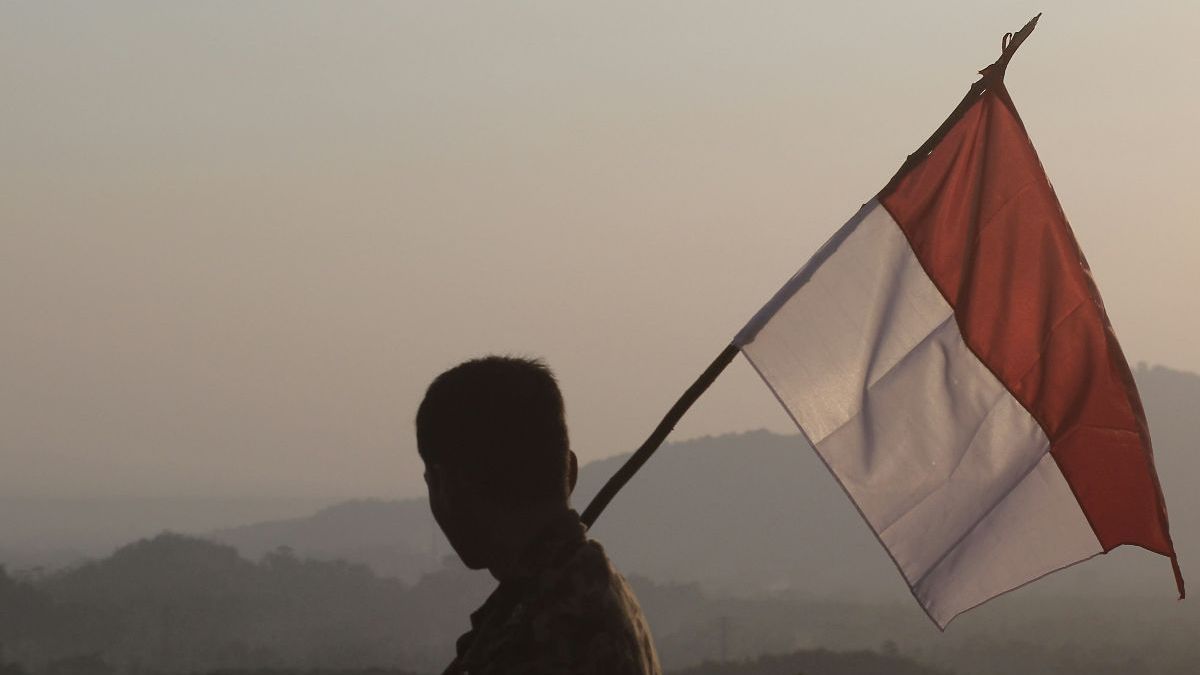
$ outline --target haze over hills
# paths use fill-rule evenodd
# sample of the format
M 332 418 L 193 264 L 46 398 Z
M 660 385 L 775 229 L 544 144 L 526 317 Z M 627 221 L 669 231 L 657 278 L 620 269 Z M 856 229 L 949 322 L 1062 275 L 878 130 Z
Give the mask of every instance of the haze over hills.
M 910 603 L 905 585 L 852 506 L 809 447 L 799 437 L 753 432 L 667 444 L 620 494 L 596 525 L 595 533 L 624 570 L 663 582 L 697 582 L 714 591 L 742 594 L 787 588 L 806 593 L 849 598 L 885 598 Z M 166 529 L 203 534 L 235 546 L 253 560 L 284 544 L 301 555 L 324 560 L 342 559 L 367 563 L 379 574 L 414 582 L 424 573 L 441 568 L 442 557 L 453 554 L 433 523 L 425 499 L 345 501 L 304 517 L 278 518 L 283 514 L 313 513 L 317 503 L 262 499 L 252 504 L 212 504 L 199 500 L 89 503 L 27 502 L 0 505 L 0 562 L 15 570 L 40 565 L 54 567 L 108 554 L 115 546 Z M 1172 518 L 1172 528 L 1185 574 L 1200 556 L 1200 497 L 1185 481 L 1200 473 L 1200 456 L 1193 449 L 1200 432 L 1200 375 L 1141 365 L 1135 371 L 1151 423 L 1158 467 Z M 1038 585 L 1058 589 L 1085 588 L 1119 593 L 1146 592 L 1167 597 L 1171 590 L 1165 561 L 1137 549 L 1120 549 Z M 625 459 L 621 455 L 584 466 L 574 503 L 581 508 Z M 240 514 L 259 514 L 257 524 L 221 529 Z
M 908 601 L 908 588 L 842 491 L 801 436 L 760 431 L 666 444 L 607 509 L 593 531 L 623 569 L 662 582 L 696 582 L 713 591 L 748 594 L 785 589 L 828 597 Z M 438 568 L 449 547 L 437 532 L 424 499 L 354 501 L 322 510 L 314 516 L 219 530 L 212 537 L 235 546 L 245 555 L 256 558 L 282 544 L 319 559 L 341 558 L 368 563 L 377 573 L 413 581 L 423 573 Z M 1200 456 L 1193 451 L 1194 439 L 1200 438 L 1200 375 L 1141 365 L 1135 372 L 1148 414 L 1156 446 L 1157 462 L 1172 519 L 1172 529 L 1186 576 L 1189 562 L 1200 558 L 1200 494 L 1186 486 L 1187 477 L 1200 475 Z M 1170 596 L 1173 586 L 1165 559 L 1128 547 L 1073 568 L 1039 584 L 1039 592 L 1095 592 Z M 574 500 L 580 509 L 628 456 L 621 455 L 584 466 Z
M 125 546 L 106 559 L 43 575 L 9 575 L 0 568 L 0 673 L 5 658 L 38 675 L 111 675 L 116 672 L 193 673 L 219 669 L 268 669 L 272 672 L 378 666 L 433 673 L 450 658 L 455 638 L 467 627 L 467 615 L 494 583 L 485 573 L 471 572 L 453 562 L 411 584 L 376 576 L 364 565 L 306 560 L 285 549 L 269 552 L 257 563 L 239 556 L 233 547 L 179 535 L 165 534 Z M 629 577 L 651 625 L 662 661 L 667 670 L 697 666 L 696 673 L 790 674 L 799 657 L 814 673 L 927 672 L 930 666 L 963 675 L 1118 675 L 1193 675 L 1200 666 L 1200 605 L 1160 599 L 1058 598 L 1011 594 L 957 622 L 948 633 L 939 633 L 910 603 L 856 602 L 779 591 L 748 598 L 709 593 L 692 584 L 660 584 L 636 575 Z M 878 650 L 878 654 L 830 655 L 823 650 Z M 723 666 L 702 662 L 729 659 Z
M 630 578 L 648 615 L 664 662 L 679 669 L 716 656 L 726 630 L 730 652 L 737 660 L 810 648 L 895 650 L 918 663 L 967 675 L 1140 673 L 1191 674 L 1200 666 L 1200 604 L 1177 601 L 1166 559 L 1133 548 L 1120 549 L 990 602 L 956 620 L 948 633 L 939 633 L 912 601 L 902 580 L 850 503 L 800 436 L 758 431 L 666 445 L 614 502 L 596 527 L 596 535 Z M 124 547 L 107 559 L 56 572 L 16 571 L 0 580 L 0 604 L 18 610 L 0 614 L 0 634 L 10 657 L 32 665 L 77 654 L 101 654 L 112 663 L 139 663 L 172 670 L 235 666 L 357 666 L 378 661 L 426 672 L 445 660 L 469 613 L 495 584 L 486 573 L 463 570 L 435 529 L 424 499 L 347 501 L 302 518 L 281 519 L 208 532 L 224 545 L 170 534 Z M 1200 375 L 1142 366 L 1136 371 L 1156 441 L 1158 466 L 1173 518 L 1173 531 L 1187 578 L 1198 555 L 1200 496 L 1185 484 L 1200 468 L 1191 446 L 1200 425 Z M 615 457 L 583 467 L 576 504 L 582 506 L 625 458 Z
M 415 582 L 422 574 L 442 568 L 442 556 L 452 554 L 448 543 L 438 530 L 425 499 L 392 500 L 367 499 L 347 501 L 324 508 L 313 515 L 217 530 L 207 535 L 214 540 L 235 546 L 243 556 L 256 559 L 281 546 L 292 547 L 299 555 L 320 560 L 344 559 L 367 564 L 378 574 Z
M 467 616 L 491 580 L 451 564 L 411 585 L 375 576 L 363 565 L 305 560 L 286 550 L 271 552 L 255 563 L 239 556 L 232 547 L 185 536 L 166 534 L 124 546 L 106 559 L 32 579 L 0 573 L 0 674 L 18 675 L 4 668 L 5 660 L 19 663 L 36 675 L 112 675 L 113 671 L 148 674 L 262 670 L 275 672 L 378 667 L 438 673 L 452 656 L 455 639 L 467 628 Z M 815 603 L 787 596 L 750 601 L 708 596 L 692 586 L 660 585 L 640 577 L 630 577 L 654 630 L 661 660 L 667 669 L 695 666 L 714 658 L 742 661 L 763 654 L 794 654 L 759 665 L 779 665 L 804 656 L 794 650 L 818 643 L 824 649 L 865 649 L 878 647 L 893 635 L 885 626 L 898 624 L 896 610 L 837 602 Z M 897 673 L 937 675 L 935 671 L 901 657 L 895 645 L 883 654 L 835 655 L 825 651 L 806 655 L 822 665 L 817 673 Z M 777 667 L 737 672 L 781 672 Z M 714 630 L 724 630 L 724 640 L 714 640 Z
M 847 592 L 853 580 L 840 557 L 849 555 L 865 564 L 854 576 L 883 577 L 896 574 L 851 505 L 799 437 L 759 431 L 666 445 L 611 505 L 593 531 L 621 567 L 660 581 L 699 582 L 713 588 L 750 591 L 785 587 Z M 440 558 L 452 552 L 434 525 L 425 499 L 394 501 L 362 500 L 335 505 L 310 517 L 258 524 L 214 532 L 211 536 L 254 559 L 283 544 L 303 555 L 324 559 L 341 558 L 369 563 L 378 573 L 414 580 L 422 573 L 440 567 Z M 626 457 L 621 456 L 584 466 L 574 502 L 580 509 Z M 825 540 L 830 532 L 837 532 L 838 546 L 810 546 L 803 543 Z
M 165 530 L 180 532 L 204 532 L 234 523 L 274 520 L 315 511 L 329 504 L 329 500 L 264 496 L 240 498 L 181 496 L 170 498 L 156 498 L 52 499 L 17 498 L 0 494 L 0 562 L 12 569 L 23 569 L 36 567 L 57 568 L 108 555 L 120 546 Z

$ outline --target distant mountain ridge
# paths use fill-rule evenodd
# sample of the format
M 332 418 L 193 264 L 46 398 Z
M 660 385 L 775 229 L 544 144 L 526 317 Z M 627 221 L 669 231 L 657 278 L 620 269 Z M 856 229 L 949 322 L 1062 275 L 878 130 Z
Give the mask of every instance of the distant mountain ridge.
M 741 594 L 787 589 L 816 595 L 908 601 L 906 586 L 856 511 L 802 437 L 757 431 L 666 444 L 611 504 L 592 532 L 623 570 L 663 582 L 697 582 L 710 589 Z M 212 538 L 235 546 L 245 555 L 256 558 L 282 544 L 315 559 L 343 559 L 367 563 L 379 574 L 411 581 L 441 566 L 441 558 L 452 553 L 434 525 L 424 498 L 395 501 L 367 500 L 347 502 L 325 509 L 310 517 L 262 523 L 213 532 Z M 1141 364 L 1135 371 L 1155 440 L 1157 464 L 1172 518 L 1172 530 L 1187 575 L 1189 560 L 1200 560 L 1200 494 L 1184 481 L 1200 473 L 1200 458 L 1192 449 L 1200 435 L 1200 375 Z M 1113 593 L 1170 592 L 1167 564 L 1157 556 L 1134 550 L 1121 550 L 1054 577 L 1042 586 L 1069 591 L 1100 587 Z M 581 509 L 627 457 L 623 454 L 583 466 L 574 501 Z
M 798 587 L 795 568 L 819 568 L 839 572 L 817 582 L 827 590 L 845 570 L 845 561 L 836 560 L 848 546 L 867 562 L 861 572 L 869 576 L 895 574 L 889 563 L 873 554 L 877 543 L 816 458 L 799 437 L 760 431 L 668 444 L 611 505 L 593 531 L 623 569 L 667 582 L 698 582 L 712 588 L 742 591 Z M 262 523 L 212 532 L 212 539 L 235 546 L 244 555 L 256 559 L 281 545 L 313 559 L 343 559 L 366 563 L 379 574 L 415 582 L 421 574 L 438 569 L 451 550 L 435 526 L 425 499 L 349 501 L 324 509 L 309 517 Z M 581 509 L 626 457 L 620 456 L 588 464 L 582 469 L 574 503 Z M 795 542 L 821 538 L 828 528 L 838 528 L 842 547 L 835 551 L 826 547 L 797 547 Z M 714 540 L 724 541 L 724 546 L 713 548 Z M 740 551 L 755 551 L 753 556 L 740 555 Z M 749 576 L 758 582 L 742 583 Z
M 437 529 L 425 499 L 391 500 L 365 499 L 342 502 L 320 510 L 311 516 L 264 522 L 219 530 L 208 535 L 214 540 L 234 546 L 242 555 L 256 559 L 281 546 L 289 546 L 305 557 L 320 560 L 344 560 L 367 563 L 378 575 L 399 578 L 413 584 L 421 575 L 440 569 L 442 555 L 450 552 L 449 545 Z
M 773 673 L 790 673 L 800 658 L 817 672 L 821 649 L 868 650 L 965 675 L 1152 673 L 1171 675 L 1200 672 L 1200 604 L 1175 601 L 1168 563 L 1160 557 L 1128 547 L 1055 575 L 966 614 L 942 634 L 926 619 L 864 523 L 801 437 L 759 431 L 666 445 L 614 502 L 594 531 L 630 580 L 651 623 L 660 655 L 668 668 L 695 667 L 694 674 L 752 672 L 741 666 L 762 654 L 793 654 L 753 661 Z M 52 572 L 0 572 L 0 639 L 6 659 L 32 665 L 94 655 L 132 671 L 192 672 L 214 668 L 360 667 L 389 664 L 427 673 L 445 663 L 469 613 L 496 584 L 487 573 L 466 571 L 439 539 L 423 499 L 397 501 L 357 500 L 322 509 L 314 515 L 216 531 L 211 538 L 242 542 L 232 546 L 169 533 L 127 545 L 104 559 Z M 1137 368 L 1186 577 L 1197 552 L 1200 495 L 1187 484 L 1197 473 L 1199 458 L 1189 450 L 1200 426 L 1200 376 L 1159 368 Z M 618 457 L 590 464 L 582 472 L 577 503 L 583 505 L 624 459 Z M 858 667 L 896 667 L 868 653 Z M 362 563 L 398 571 L 382 579 Z M 727 644 L 732 663 L 712 664 Z

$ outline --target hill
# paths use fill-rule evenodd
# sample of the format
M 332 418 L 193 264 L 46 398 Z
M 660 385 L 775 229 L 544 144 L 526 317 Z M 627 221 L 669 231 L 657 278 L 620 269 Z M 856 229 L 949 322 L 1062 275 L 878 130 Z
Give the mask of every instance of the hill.
M 240 668 L 358 668 L 389 666 L 428 671 L 443 665 L 476 597 L 487 591 L 485 580 L 462 572 L 451 582 L 436 574 L 412 589 L 397 579 L 380 578 L 363 565 L 302 559 L 286 547 L 269 553 L 256 563 L 240 556 L 235 548 L 181 535 L 165 534 L 122 547 L 110 557 L 32 580 L 13 579 L 0 569 L 0 640 L 5 656 L 37 670 L 56 660 L 97 655 L 122 672 L 140 669 L 171 672 Z
M 761 656 L 753 660 L 729 662 L 706 662 L 697 666 L 675 671 L 674 675 L 897 675 L 943 675 L 947 672 L 923 666 L 893 653 L 879 653 L 868 651 L 847 652 L 843 653 L 824 650 L 802 650 L 790 654 Z M 888 652 L 894 651 L 894 645 L 888 644 Z
M 666 444 L 614 501 L 593 530 L 623 570 L 664 582 L 699 583 L 708 589 L 747 594 L 787 589 L 828 597 L 909 601 L 904 583 L 850 503 L 801 437 L 760 431 Z M 414 581 L 423 573 L 438 568 L 449 550 L 430 517 L 425 499 L 396 501 L 358 501 L 337 505 L 309 517 L 222 530 L 211 536 L 234 546 L 252 558 L 286 544 L 304 555 L 322 559 L 343 559 L 365 562 L 380 574 Z M 1200 435 L 1200 375 L 1141 365 L 1135 371 L 1155 440 L 1157 462 L 1173 521 L 1173 530 L 1183 563 L 1200 558 L 1200 496 L 1186 481 L 1200 473 L 1200 456 L 1192 449 Z M 1145 552 L 1121 550 L 1055 576 L 1041 585 L 1061 591 L 1170 595 L 1171 586 L 1166 562 Z M 623 455 L 584 466 L 574 502 L 581 508 L 627 457 Z
M 424 574 L 441 568 L 443 555 L 453 553 L 431 517 L 427 500 L 417 499 L 392 501 L 366 499 L 343 502 L 320 510 L 313 515 L 217 530 L 206 536 L 233 546 L 243 555 L 255 559 L 281 546 L 289 546 L 305 557 L 321 560 L 351 560 L 367 564 L 378 574 L 414 583 Z
M 848 550 L 860 564 L 856 576 L 874 578 L 894 573 L 885 556 L 876 555 L 876 542 L 838 488 L 799 437 L 755 432 L 671 444 L 663 448 L 606 512 L 594 531 L 623 569 L 664 582 L 699 582 L 712 589 L 748 591 L 787 588 L 854 594 L 843 557 Z M 345 559 L 366 562 L 378 573 L 411 581 L 440 566 L 450 547 L 436 530 L 424 499 L 396 501 L 364 500 L 335 505 L 307 518 L 265 523 L 213 532 L 213 539 L 236 546 L 243 554 L 253 558 L 284 544 L 303 555 L 320 559 Z M 623 456 L 584 466 L 574 501 L 581 508 L 620 463 Z M 824 540 L 828 531 L 839 531 L 839 546 L 805 546 L 803 542 Z
M 364 565 L 306 560 L 283 548 L 256 562 L 240 557 L 232 547 L 178 535 L 162 535 L 123 547 L 108 558 L 36 578 L 13 578 L 0 569 L 0 662 L 14 662 L 39 675 L 100 675 L 113 672 L 192 673 L 216 670 L 334 670 L 379 668 L 436 673 L 451 657 L 454 639 L 467 628 L 467 615 L 494 584 L 488 575 L 451 565 L 422 577 L 415 586 L 376 576 Z M 698 668 L 691 673 L 796 673 L 885 672 L 923 674 L 932 666 L 965 675 L 1071 675 L 1119 673 L 1182 675 L 1200 670 L 1200 608 L 1193 603 L 1085 598 L 1039 604 L 1015 593 L 963 619 L 947 633 L 938 633 L 911 604 L 853 603 L 783 592 L 751 598 L 713 594 L 693 585 L 663 584 L 632 576 L 666 670 Z M 827 649 L 849 652 L 878 649 L 879 653 L 830 655 Z
M 435 671 L 449 661 L 455 639 L 468 628 L 467 617 L 495 583 L 487 576 L 453 564 L 423 576 L 415 586 L 374 575 L 365 565 L 302 559 L 288 549 L 273 550 L 256 563 L 241 557 L 233 547 L 181 535 L 165 534 L 123 547 L 107 558 L 35 578 L 15 578 L 0 570 L 0 660 L 9 659 L 37 672 L 54 671 L 54 664 L 104 666 L 123 672 L 193 672 L 236 669 L 357 669 L 372 667 Z M 897 613 L 845 603 L 818 603 L 791 596 L 754 600 L 713 597 L 692 586 L 662 585 L 635 576 L 632 581 L 655 632 L 661 658 L 668 668 L 686 667 L 720 656 L 712 631 L 723 625 L 728 656 L 743 660 L 763 653 L 794 651 L 798 644 L 840 645 L 878 637 L 878 630 L 863 624 L 887 615 L 894 624 Z

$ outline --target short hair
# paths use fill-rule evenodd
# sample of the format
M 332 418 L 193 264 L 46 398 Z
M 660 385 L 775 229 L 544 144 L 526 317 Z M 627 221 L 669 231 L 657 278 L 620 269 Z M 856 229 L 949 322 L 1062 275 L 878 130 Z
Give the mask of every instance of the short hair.
M 461 472 L 477 483 L 483 494 L 498 503 L 523 504 L 569 497 L 567 481 L 569 444 L 563 399 L 552 371 L 541 360 L 495 355 L 467 361 L 440 374 L 429 386 L 416 414 L 417 450 L 426 464 L 441 464 Z

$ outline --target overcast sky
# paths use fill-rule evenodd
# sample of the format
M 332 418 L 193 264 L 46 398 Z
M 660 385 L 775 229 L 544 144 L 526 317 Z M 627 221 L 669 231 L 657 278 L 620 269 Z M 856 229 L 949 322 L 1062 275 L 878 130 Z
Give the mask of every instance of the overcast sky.
M 1009 68 L 1009 87 L 1087 256 L 1129 359 L 1200 372 L 1199 233 L 1193 204 L 1200 154 L 1196 3 L 958 1 L 886 3 L 414 3 L 5 3 L 0 10 L 0 487 L 5 496 L 401 496 L 422 490 L 410 422 L 425 385 L 438 371 L 489 351 L 544 356 L 560 376 L 576 450 L 585 461 L 634 449 L 680 393 L 791 273 L 879 188 L 952 109 L 980 69 L 999 54 L 1001 36 L 1043 9 L 1046 16 Z M 747 365 L 739 359 L 684 421 L 676 438 L 762 427 L 791 432 L 790 422 Z

